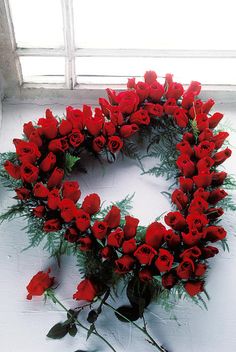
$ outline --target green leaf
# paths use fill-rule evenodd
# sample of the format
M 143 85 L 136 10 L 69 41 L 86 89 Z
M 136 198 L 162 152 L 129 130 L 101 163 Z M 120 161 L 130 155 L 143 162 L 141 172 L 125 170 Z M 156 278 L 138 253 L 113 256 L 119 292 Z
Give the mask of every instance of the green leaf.
M 127 322 L 134 321 L 138 320 L 140 317 L 139 310 L 137 306 L 136 307 L 132 306 L 124 305 L 125 306 L 121 306 L 116 310 L 115 314 L 118 319 L 123 322 Z
M 69 326 L 67 324 L 65 325 L 62 323 L 57 323 L 50 329 L 47 335 L 47 337 L 54 339 L 60 339 L 64 337 L 68 332 L 69 330 Z
M 66 153 L 65 156 L 65 167 L 66 173 L 71 173 L 72 170 L 76 163 L 80 158 L 76 156 L 71 155 L 70 153 Z
M 93 324 L 95 323 L 91 324 L 87 334 L 87 337 L 86 339 L 87 341 L 95 329 L 95 324 Z
M 68 331 L 70 336 L 74 337 L 77 333 L 77 328 L 75 324 L 71 324 L 69 330 Z

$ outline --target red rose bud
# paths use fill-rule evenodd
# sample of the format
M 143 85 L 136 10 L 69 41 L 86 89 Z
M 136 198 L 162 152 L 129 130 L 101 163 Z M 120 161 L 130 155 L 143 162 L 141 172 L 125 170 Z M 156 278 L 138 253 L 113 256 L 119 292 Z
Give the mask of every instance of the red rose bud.
M 95 237 L 100 240 L 101 240 L 106 237 L 108 226 L 106 222 L 102 221 L 100 221 L 96 220 L 93 225 L 92 228 L 92 232 Z
M 47 204 L 48 208 L 52 210 L 57 210 L 59 208 L 61 200 L 60 193 L 58 189 L 54 189 L 52 190 L 48 193 L 48 197 Z
M 73 127 L 71 122 L 67 120 L 63 119 L 60 124 L 59 128 L 59 132 L 61 136 L 65 136 L 69 134 L 72 130 Z
M 216 127 L 223 117 L 224 115 L 218 112 L 214 113 L 209 119 L 209 128 L 213 129 L 214 128 Z
M 157 103 L 161 98 L 164 94 L 164 88 L 159 82 L 155 81 L 149 86 L 149 98 L 153 103 Z
M 32 132 L 29 138 L 29 142 L 32 143 L 34 143 L 36 146 L 41 147 L 43 144 L 42 137 L 41 139 L 40 132 L 42 130 L 38 129 L 34 129 L 36 130 Z
M 204 157 L 197 162 L 197 166 L 198 172 L 199 173 L 206 171 L 209 171 L 212 166 L 214 165 L 214 161 L 211 157 L 207 156 L 205 157 Z
M 186 128 L 188 123 L 188 116 L 186 114 L 186 110 L 178 107 L 176 107 L 173 114 L 174 119 L 177 125 L 181 128 Z
M 159 250 L 158 257 L 155 262 L 155 265 L 160 272 L 168 271 L 171 269 L 174 259 L 173 255 L 167 250 L 162 248 Z
M 21 178 L 24 182 L 29 183 L 34 183 L 37 181 L 39 173 L 39 169 L 33 165 L 29 163 L 23 163 L 21 166 L 20 170 L 21 172 Z
M 198 244 L 203 237 L 202 233 L 201 233 L 196 230 L 193 230 L 188 233 L 182 233 L 182 237 L 184 244 L 186 244 L 188 246 L 194 246 Z
M 121 136 L 121 137 L 126 138 L 130 137 L 131 136 L 136 133 L 139 129 L 138 125 L 136 124 L 131 124 L 129 125 L 125 125 L 121 126 L 120 130 L 119 131 L 119 132 Z
M 229 133 L 227 132 L 222 132 L 224 131 L 220 132 L 216 135 L 212 138 L 214 139 L 212 139 L 215 145 L 215 148 L 218 149 L 222 146 L 225 140 L 229 135 Z
M 38 148 L 34 143 L 22 141 L 19 141 L 16 146 L 16 153 L 18 156 L 21 162 L 35 163 L 35 162 L 41 155 Z
M 114 251 L 113 248 L 106 246 L 102 248 L 99 253 L 101 257 L 105 259 L 109 259 L 114 255 Z
M 169 212 L 165 217 L 164 219 L 166 224 L 171 227 L 175 230 L 178 231 L 183 230 L 186 225 L 186 222 L 184 216 L 179 212 Z
M 149 125 L 150 123 L 150 118 L 147 110 L 141 109 L 135 112 L 131 115 L 129 120 L 130 124 L 145 125 Z
M 24 123 L 23 127 L 23 131 L 27 138 L 29 139 L 29 138 L 31 134 L 35 129 L 33 125 L 32 121 L 31 121 L 27 123 Z
M 155 249 L 150 246 L 146 244 L 142 244 L 144 245 L 140 245 L 134 253 L 134 255 L 140 263 L 140 264 L 151 265 L 152 261 L 157 253 Z
M 128 78 L 127 87 L 129 89 L 134 89 L 136 87 L 135 78 Z
M 114 230 L 108 235 L 107 242 L 108 245 L 116 248 L 120 248 L 124 239 L 124 233 L 122 229 L 120 228 L 116 228 L 118 229 Z
M 115 134 L 116 130 L 116 126 L 110 121 L 106 121 L 103 126 L 102 133 L 107 136 L 111 136 Z
M 56 138 L 58 131 L 57 124 L 58 124 L 56 120 L 52 119 L 50 119 L 40 118 L 38 121 L 38 125 L 42 126 L 41 127 L 41 131 L 42 135 L 43 135 L 48 139 L 52 139 Z
M 127 215 L 126 217 L 125 215 L 125 222 L 126 220 L 124 227 L 124 231 L 125 239 L 129 239 L 133 237 L 135 237 L 137 229 L 139 223 L 139 219 L 135 218 L 131 216 Z
M 145 84 L 146 82 L 149 86 L 150 85 L 155 81 L 156 81 L 157 77 L 157 75 L 155 71 L 153 71 L 149 70 L 151 71 L 146 71 L 144 75 Z
M 81 237 L 78 241 L 79 245 L 79 249 L 82 251 L 87 251 L 91 250 L 92 246 L 92 239 L 90 237 L 86 236 L 87 237 Z
M 115 261 L 115 273 L 120 274 L 125 274 L 129 272 L 132 269 L 135 262 L 134 258 L 128 255 L 123 255 L 123 256 Z
M 119 138 L 121 137 L 115 136 L 111 136 L 113 137 L 109 137 L 108 142 L 108 148 L 110 152 L 115 153 L 120 150 L 123 146 L 123 141 Z
M 24 187 L 19 187 L 21 188 L 16 188 L 15 190 L 17 198 L 21 200 L 26 200 L 30 198 L 30 194 L 31 194 L 30 190 L 28 190 L 28 189 Z
M 62 137 L 57 139 L 51 140 L 48 146 L 48 150 L 55 153 L 60 152 L 64 152 L 69 148 L 68 141 L 67 137 Z
M 165 273 L 162 277 L 162 283 L 163 287 L 167 289 L 171 289 L 178 281 L 178 279 L 174 273 L 172 272 L 167 272 L 169 273 Z
M 63 199 L 60 203 L 61 216 L 66 223 L 70 222 L 74 219 L 76 211 L 77 207 L 76 209 L 75 203 L 72 200 L 68 199 Z
M 93 150 L 97 153 L 101 152 L 105 145 L 106 141 L 106 139 L 102 135 L 97 137 L 93 140 L 92 144 Z
M 194 184 L 192 179 L 191 178 L 179 177 L 179 180 L 180 188 L 183 192 L 188 193 L 186 192 L 191 192 L 193 188 L 193 184 Z
M 41 183 L 36 183 L 33 189 L 33 193 L 35 197 L 40 198 L 47 198 L 49 192 L 47 188 Z
M 73 299 L 81 301 L 80 300 L 90 301 L 92 302 L 96 296 L 98 291 L 96 285 L 89 279 L 85 279 L 81 281 L 77 287 L 77 292 L 73 294 Z
M 40 296 L 44 294 L 44 292 L 52 286 L 54 282 L 54 277 L 51 277 L 49 276 L 50 270 L 49 268 L 47 272 L 40 271 L 35 275 L 33 277 L 29 283 L 26 288 L 28 292 L 27 299 L 30 300 L 31 300 L 33 296 Z
M 150 282 L 153 278 L 153 276 L 151 270 L 147 268 L 143 268 L 138 274 L 140 281 L 141 281 L 145 283 L 146 283 Z
M 136 110 L 139 103 L 139 96 L 133 91 L 126 91 L 118 94 L 118 96 L 116 97 L 121 113 L 123 113 L 129 115 Z
M 76 226 L 81 232 L 85 232 L 90 226 L 90 217 L 88 213 L 87 213 L 82 209 L 77 209 L 75 213 L 76 222 Z
M 33 210 L 33 214 L 35 217 L 42 218 L 44 216 L 45 212 L 45 207 L 42 205 L 40 205 L 32 209 Z
M 207 114 L 202 113 L 198 113 L 196 117 L 197 127 L 200 132 L 204 131 L 203 130 L 208 128 L 209 126 L 209 120 Z
M 153 222 L 148 226 L 146 230 L 145 241 L 148 245 L 153 247 L 156 249 L 158 249 L 161 245 L 163 243 L 164 235 L 165 235 L 167 231 L 164 225 L 158 222 Z
M 202 112 L 208 114 L 212 107 L 214 106 L 215 102 L 213 99 L 208 99 L 208 101 L 204 102 L 202 106 Z
M 206 216 L 206 215 L 198 213 L 199 212 L 195 212 L 193 213 L 188 215 L 186 219 L 186 221 L 188 225 L 190 230 L 196 230 L 200 232 L 202 232 L 203 228 L 207 225 L 209 221 Z
M 204 291 L 204 281 L 189 281 L 184 284 L 184 287 L 188 294 L 192 297 Z
M 188 258 L 185 257 L 181 263 L 178 266 L 176 271 L 179 278 L 184 279 L 189 279 L 193 273 L 194 271 L 194 264 L 192 260 Z
M 215 144 L 213 142 L 203 141 L 204 142 L 199 142 L 201 143 L 197 146 L 194 146 L 194 148 L 195 154 L 198 159 L 201 159 L 207 156 L 211 156 L 212 153 L 215 148 Z
M 57 167 L 56 167 L 49 178 L 47 184 L 48 188 L 60 187 L 63 179 L 64 177 L 64 170 Z
M 130 238 L 132 239 L 126 240 L 124 241 L 122 245 L 122 250 L 124 254 L 129 254 L 133 253 L 136 249 L 137 245 L 136 247 L 136 240 L 134 238 Z
M 67 137 L 69 137 L 69 142 L 72 146 L 72 147 L 76 148 L 80 146 L 84 141 L 84 136 L 79 129 L 73 129 L 71 134 Z
M 52 170 L 56 163 L 56 158 L 55 153 L 54 155 L 51 151 L 43 160 L 40 165 L 40 169 L 44 172 L 45 172 L 45 173 L 50 171 L 51 170 Z
M 213 134 L 212 130 L 211 130 L 208 128 L 205 129 L 199 134 L 198 139 L 199 142 L 207 141 L 211 142 L 209 141 L 213 141 Z
M 206 233 L 205 238 L 207 241 L 214 242 L 221 240 L 222 240 L 226 237 L 227 233 L 224 229 L 223 227 L 219 226 L 208 226 L 206 229 Z
M 206 202 L 206 200 L 198 196 L 194 196 L 194 198 L 191 202 L 188 211 L 190 213 L 194 212 L 205 213 L 203 212 L 207 211 L 209 204 L 208 206 L 208 202 Z
M 78 242 L 79 238 L 78 230 L 73 227 L 67 229 L 64 235 L 64 239 L 69 242 L 71 243 L 75 243 Z
M 212 172 L 212 186 L 218 186 L 222 185 L 224 181 L 227 176 L 227 173 L 223 171 L 221 172 Z
M 168 89 L 166 93 L 166 95 L 167 99 L 172 98 L 176 99 L 176 100 L 180 98 L 182 95 L 184 91 L 182 84 L 175 82 L 173 82 L 169 84 Z
M 7 160 L 6 162 L 5 160 L 4 167 L 7 172 L 12 178 L 17 179 L 17 180 L 21 178 L 21 175 L 20 166 L 16 165 L 14 165 L 11 161 Z
M 113 228 L 117 228 L 115 227 L 119 226 L 121 218 L 120 209 L 118 207 L 114 206 L 112 206 L 110 210 L 106 216 L 104 220 L 108 225 L 108 227 Z
M 98 212 L 100 208 L 100 203 L 101 203 L 99 195 L 95 193 L 89 195 L 87 195 L 84 200 L 82 204 L 82 207 L 84 211 L 91 215 L 92 215 Z
M 170 249 L 174 249 L 174 248 L 178 247 L 179 243 L 180 245 L 181 240 L 179 235 L 172 230 L 168 230 L 165 235 L 164 238 L 164 239 L 167 244 L 167 245 Z
M 206 271 L 207 267 L 206 264 L 202 263 L 198 263 L 197 265 L 196 263 L 195 270 L 194 274 L 199 277 L 204 275 Z
M 193 106 L 190 108 L 188 112 L 191 118 L 194 119 L 196 118 L 196 115 L 202 113 L 202 107 L 203 103 L 200 99 L 193 101 Z
M 194 174 L 195 170 L 195 165 L 191 160 L 189 156 L 190 155 L 185 154 L 181 154 L 177 159 L 176 164 L 185 177 L 190 177 Z
M 202 251 L 202 256 L 205 260 L 206 259 L 213 257 L 217 254 L 219 253 L 219 252 L 218 248 L 211 246 L 207 246 L 203 248 Z
M 71 199 L 74 203 L 77 203 L 81 195 L 81 192 L 79 187 L 79 183 L 76 181 L 64 181 L 62 188 L 62 194 L 63 198 Z
M 189 109 L 192 105 L 194 101 L 194 95 L 191 91 L 191 93 L 184 93 L 182 101 L 182 104 L 181 104 L 184 109 Z
M 189 258 L 195 260 L 199 258 L 200 257 L 202 252 L 201 251 L 199 248 L 200 247 L 195 246 L 190 248 L 185 250 L 185 251 L 180 254 L 180 258 Z
M 215 204 L 225 198 L 228 194 L 227 192 L 226 192 L 222 189 L 214 189 L 214 190 L 210 192 L 210 195 L 208 200 L 210 204 Z
M 191 82 L 189 86 L 185 92 L 185 94 L 188 93 L 193 93 L 195 97 L 196 96 L 199 95 L 199 94 L 201 90 L 201 83 L 200 83 L 196 81 L 191 81 Z
M 193 150 L 192 147 L 191 147 L 189 142 L 185 140 L 182 141 L 176 145 L 176 149 L 180 151 L 181 154 L 186 154 L 190 156 L 190 158 L 193 154 Z
M 144 106 L 144 108 L 148 113 L 151 117 L 161 117 L 163 114 L 163 109 L 162 105 L 159 104 L 147 103 Z
M 231 156 L 232 152 L 229 148 L 226 148 L 226 149 L 216 153 L 213 157 L 214 161 L 215 161 L 215 165 L 219 165 L 221 164 L 227 159 Z
M 193 180 L 195 184 L 198 188 L 201 187 L 205 188 L 211 185 L 212 181 L 212 176 L 209 172 L 202 172 L 196 176 L 193 176 Z
M 200 187 L 200 188 L 197 189 L 194 193 L 194 198 L 200 197 L 204 199 L 204 200 L 208 200 L 208 198 L 210 194 L 210 192 L 205 190 L 205 189 Z
M 176 189 L 172 194 L 171 199 L 173 203 L 177 206 L 178 210 L 183 211 L 181 210 L 185 209 L 188 203 L 188 198 L 181 189 Z
M 62 226 L 61 227 L 61 223 L 59 219 L 50 219 L 45 222 L 43 227 L 43 231 L 47 233 L 51 232 L 55 232 L 61 230 Z
M 146 98 L 147 100 L 147 98 L 149 94 L 149 85 L 147 83 L 143 82 L 138 82 L 136 85 L 135 90 L 136 88 L 136 93 L 139 97 L 140 102 L 143 102 Z
M 174 98 L 170 98 L 168 99 L 167 99 L 163 106 L 164 108 L 165 113 L 168 115 L 173 115 L 174 112 L 177 106 L 176 101 Z

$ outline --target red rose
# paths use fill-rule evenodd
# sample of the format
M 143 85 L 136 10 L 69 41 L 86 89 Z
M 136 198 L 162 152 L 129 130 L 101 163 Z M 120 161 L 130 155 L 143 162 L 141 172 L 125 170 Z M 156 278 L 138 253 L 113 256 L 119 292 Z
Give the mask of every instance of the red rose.
M 188 225 L 191 230 L 196 230 L 200 232 L 203 230 L 203 229 L 208 223 L 209 222 L 206 216 L 206 215 L 196 212 L 193 213 L 188 215 L 186 219 Z
M 195 97 L 196 96 L 199 95 L 199 94 L 201 90 L 201 83 L 200 83 L 196 81 L 191 81 L 190 85 L 189 86 L 186 90 L 185 93 L 193 93 Z
M 140 263 L 140 264 L 151 265 L 152 261 L 157 253 L 155 249 L 150 246 L 146 244 L 142 244 L 144 245 L 140 245 L 134 253 L 134 255 Z
M 131 124 L 129 125 L 125 125 L 121 126 L 120 130 L 119 131 L 119 132 L 121 136 L 121 137 L 126 138 L 130 137 L 131 136 L 136 133 L 139 129 L 138 125 L 136 124 Z
M 117 99 L 117 100 L 121 113 L 128 114 L 128 115 L 135 111 L 136 111 L 137 107 L 139 103 L 139 96 L 133 91 L 126 91 L 118 94 Z
M 176 189 L 172 194 L 171 199 L 173 203 L 177 206 L 178 210 L 183 211 L 181 210 L 185 209 L 188 203 L 188 198 L 181 189 Z
M 168 230 L 164 236 L 164 240 L 165 240 L 169 248 L 173 249 L 177 247 L 180 244 L 181 240 L 179 235 L 172 230 Z
M 191 178 L 179 177 L 179 180 L 180 188 L 183 192 L 188 193 L 186 192 L 191 192 L 193 188 L 193 184 L 194 184 L 192 179 Z
M 140 220 L 131 216 L 127 215 L 126 217 L 125 215 L 125 222 L 126 220 L 124 227 L 124 231 L 125 239 L 129 239 L 133 237 L 135 237 L 139 221 Z
M 36 183 L 33 189 L 33 193 L 35 197 L 40 198 L 47 198 L 49 192 L 47 188 L 41 183 Z
M 41 127 L 41 134 L 45 136 L 48 139 L 52 139 L 56 138 L 58 132 L 58 128 L 57 127 L 58 123 L 56 119 L 54 119 L 40 118 L 38 121 L 38 125 L 42 126 Z
M 24 187 L 19 187 L 21 188 L 16 188 L 15 191 L 18 199 L 22 200 L 26 200 L 30 198 L 30 194 L 31 194 L 30 190 Z
M 148 226 L 146 230 L 145 241 L 147 244 L 157 249 L 160 247 L 163 241 L 164 235 L 165 235 L 167 230 L 166 230 L 165 226 L 158 222 L 153 222 Z
M 148 114 L 152 117 L 161 117 L 163 114 L 163 106 L 159 104 L 147 103 L 144 105 L 144 109 L 147 110 Z
M 71 134 L 69 136 L 69 143 L 75 148 L 76 148 L 82 144 L 84 140 L 84 136 L 79 129 L 73 129 Z
M 226 237 L 227 233 L 223 227 L 219 226 L 208 226 L 206 229 L 205 239 L 208 241 L 212 242 L 216 242 L 217 241 L 222 240 Z
M 92 215 L 98 212 L 100 208 L 100 203 L 101 203 L 99 195 L 95 193 L 88 195 L 85 197 L 83 202 L 82 205 L 83 210 L 87 212 L 88 214 Z
M 51 170 L 52 170 L 56 163 L 56 158 L 55 153 L 54 155 L 51 151 L 43 160 L 40 165 L 40 169 L 44 172 L 45 172 L 45 173 L 50 171 Z
M 121 126 L 124 122 L 124 118 L 118 106 L 111 106 L 110 109 L 110 119 L 112 123 L 116 126 Z
M 155 262 L 155 265 L 160 272 L 168 271 L 171 269 L 174 259 L 173 255 L 172 255 L 168 250 L 160 248 L 158 253 L 158 257 Z
M 114 206 L 112 206 L 110 210 L 106 216 L 104 220 L 108 225 L 108 227 L 113 228 L 117 228 L 115 227 L 119 226 L 121 218 L 120 209 L 118 207 Z
M 93 300 L 96 296 L 98 292 L 96 285 L 89 279 L 85 279 L 81 281 L 77 287 L 77 292 L 73 294 L 73 299 L 78 300 L 93 301 Z
M 214 186 L 218 186 L 222 185 L 224 181 L 227 176 L 227 173 L 223 171 L 221 172 L 212 172 L 212 185 Z
M 168 115 L 172 115 L 174 112 L 177 106 L 176 101 L 174 98 L 170 98 L 168 99 L 167 99 L 163 106 L 164 108 L 165 113 Z
M 189 258 L 194 260 L 199 258 L 200 257 L 202 252 L 201 251 L 199 248 L 200 247 L 195 246 L 190 248 L 189 248 L 184 251 L 180 254 L 180 258 Z
M 207 156 L 205 157 L 204 157 L 197 162 L 197 166 L 198 172 L 199 173 L 206 171 L 210 171 L 208 170 L 214 165 L 214 161 L 211 157 Z
M 173 229 L 178 231 L 183 230 L 186 225 L 186 222 L 184 217 L 180 212 L 176 211 L 177 212 L 170 212 L 166 215 L 164 219 L 167 225 L 173 228 Z
M 41 155 L 37 146 L 33 143 L 24 141 L 20 141 L 16 146 L 16 154 L 18 155 L 21 162 L 30 163 L 35 163 L 35 162 Z
M 204 171 L 206 172 L 202 172 L 195 176 L 193 176 L 193 180 L 195 184 L 198 188 L 202 188 L 201 187 L 205 188 L 211 185 L 212 181 L 212 174 L 208 171 Z
M 195 164 L 191 160 L 188 154 L 181 154 L 177 159 L 176 164 L 180 170 L 182 174 L 186 177 L 190 177 L 194 174 L 195 170 Z
M 202 108 L 202 112 L 206 113 L 207 115 L 213 106 L 214 106 L 215 102 L 213 99 L 208 99 L 207 101 L 203 103 Z
M 107 136 L 111 136 L 115 134 L 116 130 L 116 128 L 114 124 L 110 121 L 106 121 L 103 126 L 103 128 L 102 133 Z
M 207 267 L 206 264 L 202 263 L 200 263 L 196 264 L 196 265 L 194 274 L 199 277 L 204 275 L 206 271 Z
M 140 281 L 145 282 L 143 283 L 151 281 L 153 278 L 153 276 L 151 270 L 147 268 L 143 268 L 138 274 Z
M 198 146 L 194 146 L 194 148 L 195 154 L 198 159 L 201 159 L 212 154 L 212 152 L 215 148 L 215 144 L 213 142 L 203 141 Z
M 185 140 L 182 140 L 181 142 L 176 145 L 176 149 L 180 151 L 181 154 L 185 154 L 189 155 L 190 158 L 193 154 L 193 150 L 192 147 L 191 147 L 189 142 Z
M 228 132 L 224 132 L 222 131 L 220 132 L 212 138 L 213 143 L 214 142 L 216 150 L 217 149 L 219 149 L 223 144 L 225 140 L 229 135 L 229 133 Z
M 92 246 L 92 241 L 90 237 L 86 236 L 87 237 L 81 237 L 78 241 L 79 245 L 79 249 L 82 251 L 87 251 L 91 250 Z
M 92 232 L 95 237 L 100 240 L 101 240 L 106 237 L 108 226 L 106 222 L 102 221 L 100 221 L 96 220 L 93 225 L 92 228 Z
M 49 268 L 47 272 L 40 271 L 35 275 L 33 277 L 30 281 L 26 288 L 27 288 L 28 293 L 27 298 L 29 300 L 31 300 L 33 296 L 40 296 L 44 294 L 44 292 L 52 286 L 54 282 L 54 277 L 51 277 L 49 276 L 50 270 Z
M 111 136 L 113 137 L 109 137 L 108 142 L 108 148 L 110 152 L 115 153 L 120 150 L 123 146 L 123 141 L 119 138 L 121 137 L 115 136 Z
M 74 219 L 76 211 L 77 207 L 76 209 L 75 203 L 72 200 L 68 199 L 63 199 L 60 203 L 61 216 L 66 223 L 70 222 Z
M 69 134 L 72 130 L 73 127 L 71 122 L 68 120 L 63 119 L 60 124 L 59 129 L 59 131 L 60 135 L 65 136 Z
M 48 150 L 55 153 L 60 152 L 64 152 L 69 148 L 68 141 L 67 137 L 62 137 L 57 139 L 51 140 L 48 146 Z
M 85 232 L 90 226 L 90 217 L 88 213 L 87 213 L 82 209 L 77 209 L 75 213 L 76 222 L 76 226 L 81 232 Z
M 149 86 L 149 98 L 150 98 L 152 102 L 157 103 L 161 98 L 164 94 L 164 88 L 159 82 L 155 81 Z
M 194 264 L 192 260 L 186 257 L 185 257 L 181 263 L 178 266 L 176 271 L 179 278 L 184 279 L 189 279 L 193 273 L 194 271 Z
M 29 139 L 29 138 L 31 134 L 35 129 L 35 127 L 33 125 L 32 121 L 31 121 L 27 123 L 24 123 L 23 127 L 23 131 L 27 138 Z
M 209 126 L 209 120 L 207 114 L 203 113 L 198 113 L 196 117 L 197 127 L 200 132 L 204 131 L 203 130 L 208 128 Z
M 186 110 L 178 107 L 176 107 L 173 114 L 174 119 L 177 125 L 181 128 L 186 128 L 188 123 L 188 116 L 186 114 Z
M 226 149 L 216 153 L 215 154 L 213 157 L 214 161 L 215 161 L 215 165 L 219 165 L 221 164 L 227 159 L 231 156 L 232 152 L 229 148 L 226 148 Z
M 102 135 L 95 138 L 94 139 L 92 143 L 93 150 L 97 153 L 101 152 L 105 145 L 106 141 L 106 140 Z
M 219 252 L 218 248 L 211 246 L 207 246 L 203 248 L 202 251 L 202 256 L 205 260 L 206 259 L 213 257 L 217 254 L 219 253 Z
M 205 213 L 203 212 L 207 211 L 209 205 L 207 201 L 199 196 L 195 196 L 194 194 L 194 197 L 190 204 L 188 211 L 189 213 L 196 212 Z
M 184 284 L 184 287 L 188 294 L 192 297 L 203 291 L 204 291 L 204 281 L 189 281 Z
M 42 205 L 40 205 L 34 208 L 33 209 L 33 214 L 35 217 L 42 218 L 44 216 L 45 212 L 45 207 Z
M 150 123 L 150 118 L 147 110 L 141 109 L 135 112 L 131 115 L 129 120 L 130 124 L 145 125 L 149 125 Z
M 48 188 L 59 187 L 61 186 L 62 181 L 64 177 L 64 170 L 57 167 L 56 167 L 49 178 L 47 184 Z
M 41 147 L 43 144 L 42 137 L 41 139 L 40 132 L 41 134 L 40 129 L 34 129 L 36 130 L 32 132 L 29 138 L 29 142 L 30 142 L 36 145 L 37 147 Z
M 124 233 L 122 229 L 120 228 L 116 228 L 118 229 L 114 230 L 108 235 L 107 242 L 108 245 L 116 248 L 120 248 L 124 239 Z
M 64 181 L 63 184 L 62 188 L 62 192 L 63 198 L 71 199 L 74 203 L 77 203 L 81 195 L 81 192 L 79 187 L 79 183 L 76 181 Z
M 176 99 L 176 100 L 180 98 L 182 95 L 184 91 L 182 84 L 175 82 L 171 82 L 173 83 L 169 84 L 168 89 L 166 93 L 166 95 L 167 99 L 172 98 Z
M 149 86 L 150 85 L 154 82 L 156 81 L 157 77 L 157 75 L 155 71 L 153 71 L 149 70 L 151 71 L 146 71 L 144 75 L 145 84 L 146 82 Z
M 136 249 L 137 245 L 136 247 L 136 240 L 133 238 L 128 239 L 130 240 L 125 240 L 122 245 L 122 249 L 123 253 L 128 254 L 133 253 Z
M 149 94 L 149 85 L 147 83 L 143 82 L 138 82 L 136 85 L 135 90 L 136 88 L 136 93 L 139 97 L 140 102 L 143 102 L 146 98 L 147 100 L 147 98 Z
M 47 233 L 51 232 L 55 232 L 61 230 L 61 223 L 59 219 L 50 219 L 45 222 L 43 227 L 43 231 Z
M 172 272 L 167 272 L 169 273 L 165 273 L 162 277 L 162 283 L 163 287 L 167 289 L 171 289 L 178 281 L 178 279 L 174 273 Z
M 60 204 L 61 200 L 60 194 L 58 189 L 54 189 L 52 190 L 48 193 L 48 197 L 47 204 L 49 209 L 54 210 L 58 209 Z
M 215 189 L 210 192 L 209 198 L 208 200 L 210 204 L 214 204 L 214 205 L 218 202 L 225 198 L 225 197 L 229 194 L 222 189 Z
M 7 172 L 12 178 L 17 179 L 17 180 L 21 178 L 21 174 L 20 167 L 21 166 L 15 165 L 11 162 L 8 159 L 6 162 L 5 160 L 4 167 Z
M 21 173 L 21 177 L 24 182 L 30 183 L 34 183 L 37 181 L 39 173 L 39 169 L 35 166 L 27 162 L 25 163 L 23 163 L 20 169 Z
M 67 229 L 64 235 L 64 239 L 67 241 L 71 243 L 75 243 L 78 242 L 79 238 L 78 230 L 73 227 L 71 227 Z
M 216 127 L 223 117 L 224 115 L 218 112 L 214 113 L 209 119 L 209 128 L 213 128 L 212 129 Z
M 128 255 L 123 255 L 122 257 L 116 260 L 115 261 L 115 273 L 120 274 L 125 274 L 129 272 L 132 268 L 135 262 L 134 258 Z
M 184 244 L 188 245 L 186 246 L 192 246 L 190 247 L 197 245 L 203 237 L 202 233 L 201 233 L 196 230 L 193 230 L 188 233 L 182 233 L 182 237 Z

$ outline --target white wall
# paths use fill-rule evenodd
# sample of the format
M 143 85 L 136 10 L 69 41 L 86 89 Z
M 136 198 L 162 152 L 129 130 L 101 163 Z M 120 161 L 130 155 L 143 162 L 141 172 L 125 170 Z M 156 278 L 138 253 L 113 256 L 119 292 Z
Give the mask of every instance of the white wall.
M 86 345 L 84 332 L 80 331 L 76 338 L 67 337 L 60 341 L 53 341 L 46 339 L 45 335 L 52 325 L 65 318 L 65 314 L 56 306 L 50 303 L 44 304 L 41 298 L 26 302 L 26 292 L 25 287 L 29 280 L 37 271 L 51 266 L 55 275 L 61 283 L 57 290 L 59 298 L 68 306 L 76 306 L 71 297 L 80 278 L 73 258 L 64 258 L 62 267 L 59 271 L 53 260 L 48 258 L 46 253 L 39 248 L 21 252 L 27 245 L 27 237 L 24 231 L 19 230 L 24 226 L 24 222 L 20 219 L 11 222 L 2 224 L 0 228 L 0 276 L 1 280 L 0 297 L 0 349 L 4 352 L 72 352 L 78 349 L 107 351 L 96 338 L 91 338 Z M 208 311 L 202 311 L 193 304 L 186 302 L 180 302 L 173 312 L 179 320 L 180 326 L 170 319 L 170 315 L 154 304 L 150 308 L 153 313 L 147 314 L 148 325 L 153 335 L 157 336 L 170 352 L 236 352 L 236 306 L 235 302 L 236 292 L 236 250 L 235 225 L 235 214 L 225 214 L 224 219 L 224 225 L 231 229 L 229 239 L 230 253 L 223 252 L 211 261 L 211 269 L 208 276 L 207 289 L 211 297 L 208 307 Z M 169 209 L 169 202 L 159 193 L 167 188 L 168 183 L 148 176 L 140 176 L 140 171 L 135 162 L 129 160 L 119 161 L 115 164 L 105 166 L 105 175 L 99 165 L 89 163 L 89 175 L 77 175 L 84 195 L 91 192 L 98 192 L 104 200 L 111 201 L 120 200 L 123 196 L 135 192 L 133 214 L 141 219 L 142 224 L 148 224 L 159 214 Z M 31 119 L 35 120 L 42 116 L 46 107 L 41 101 L 36 104 L 27 104 L 13 103 L 3 104 L 3 121 L 0 133 L 0 152 L 4 151 L 13 150 L 12 139 L 16 137 L 20 138 L 23 123 Z M 98 328 L 109 340 L 113 340 L 118 352 L 130 351 L 143 352 L 154 351 L 149 344 L 143 342 L 143 337 L 128 325 L 120 323 L 106 308 L 99 322 Z M 221 104 L 217 106 L 236 129 L 236 104 Z M 13 202 L 11 198 L 13 194 L 0 187 L 0 212 Z M 236 153 L 225 164 L 227 171 L 235 173 Z M 57 104 L 52 107 L 55 113 L 62 114 L 64 106 Z M 236 132 L 231 135 L 231 144 L 236 145 Z

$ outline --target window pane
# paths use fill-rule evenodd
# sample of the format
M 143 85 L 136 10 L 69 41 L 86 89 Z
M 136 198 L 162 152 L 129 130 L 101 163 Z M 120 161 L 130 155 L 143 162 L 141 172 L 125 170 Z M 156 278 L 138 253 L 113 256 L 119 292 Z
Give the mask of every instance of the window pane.
M 105 48 L 178 49 L 236 49 L 236 42 L 234 36 L 236 31 L 235 10 L 235 1 L 231 0 L 219 1 L 214 1 L 199 0 L 195 3 L 188 0 L 170 0 L 166 1 L 148 0 L 144 1 L 130 0 L 121 0 L 117 1 L 105 0 L 93 1 L 95 0 L 74 0 L 75 43 L 78 48 Z
M 23 81 L 27 83 L 65 83 L 65 59 L 61 57 L 34 57 L 24 56 L 20 57 L 20 61 L 22 70 L 23 77 Z
M 78 83 L 85 83 L 89 84 L 96 83 L 126 83 L 128 77 L 142 77 L 146 70 L 155 70 L 159 76 L 163 76 L 167 73 L 173 73 L 175 80 L 184 83 L 188 83 L 192 80 L 200 81 L 203 84 L 236 84 L 236 59 L 215 59 L 209 58 L 205 59 L 193 58 L 177 58 L 177 59 L 152 58 L 100 57 L 76 57 L 76 71 L 78 78 Z M 115 81 L 111 81 L 115 78 Z
M 58 0 L 42 0 L 38 1 L 32 0 L 10 0 L 10 4 L 17 46 L 31 48 L 36 47 L 41 48 L 62 47 L 64 46 L 62 13 L 61 2 Z

